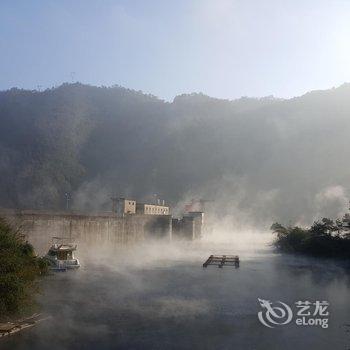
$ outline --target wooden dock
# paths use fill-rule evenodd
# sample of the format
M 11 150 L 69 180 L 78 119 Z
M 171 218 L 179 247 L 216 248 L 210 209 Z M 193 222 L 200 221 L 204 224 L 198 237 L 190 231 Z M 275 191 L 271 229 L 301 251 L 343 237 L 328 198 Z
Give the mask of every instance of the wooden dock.
M 51 316 L 47 316 L 40 314 L 34 314 L 34 315 L 12 322 L 0 323 L 0 338 L 12 335 L 20 331 L 25 329 L 30 328 L 42 322 L 51 318 Z
M 203 263 L 203 267 L 205 268 L 209 265 L 216 265 L 220 268 L 221 268 L 226 265 L 229 266 L 235 266 L 237 269 L 239 266 L 239 257 L 236 255 L 210 255 L 208 259 Z

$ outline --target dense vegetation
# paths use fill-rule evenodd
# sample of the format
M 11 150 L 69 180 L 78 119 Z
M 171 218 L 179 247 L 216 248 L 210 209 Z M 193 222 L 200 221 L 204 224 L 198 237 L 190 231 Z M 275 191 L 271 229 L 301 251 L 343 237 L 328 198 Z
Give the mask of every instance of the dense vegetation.
M 62 209 L 65 205 L 65 192 L 71 192 L 73 208 L 87 210 L 110 208 L 109 197 L 114 194 L 143 199 L 156 193 L 173 204 L 187 196 L 218 200 L 218 211 L 223 214 L 237 213 L 240 218 L 248 213 L 251 221 L 273 217 L 277 220 L 296 220 L 300 217 L 335 216 L 344 204 L 338 189 L 335 194 L 328 191 L 329 187 L 340 186 L 347 188 L 350 181 L 350 174 L 347 169 L 350 145 L 349 131 L 350 127 L 350 85 L 344 85 L 336 89 L 308 93 L 303 96 L 287 100 L 272 98 L 243 98 L 232 101 L 216 99 L 200 94 L 180 95 L 171 104 L 152 96 L 120 87 L 96 87 L 75 83 L 39 92 L 16 89 L 0 92 L 0 207 Z
M 42 274 L 46 272 L 47 267 L 45 262 L 41 259 L 35 256 L 33 248 L 29 243 L 25 241 L 20 233 L 13 230 L 4 220 L 0 218 L 0 320 L 15 314 L 20 314 L 30 309 L 33 305 L 33 296 L 37 289 L 37 278 Z
M 300 253 L 317 256 L 333 257 L 346 258 L 350 258 L 350 234 L 339 233 L 339 226 L 331 220 L 324 217 L 321 221 L 315 221 L 310 228 L 306 229 L 297 226 L 291 227 L 285 227 L 279 223 L 275 223 L 270 227 L 276 235 L 276 238 L 274 244 L 278 249 L 284 252 L 295 253 Z

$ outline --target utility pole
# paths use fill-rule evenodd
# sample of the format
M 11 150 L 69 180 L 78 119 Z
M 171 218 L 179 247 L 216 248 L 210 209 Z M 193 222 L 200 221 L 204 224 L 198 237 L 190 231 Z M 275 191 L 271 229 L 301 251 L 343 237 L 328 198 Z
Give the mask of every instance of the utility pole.
M 71 199 L 71 196 L 69 192 L 67 192 L 65 193 L 66 203 L 66 209 L 68 212 L 69 208 L 69 203 Z
M 75 73 L 74 71 L 70 73 L 71 81 L 73 83 L 74 83 Z
M 154 204 L 157 205 L 158 203 L 158 194 L 153 194 L 154 198 Z

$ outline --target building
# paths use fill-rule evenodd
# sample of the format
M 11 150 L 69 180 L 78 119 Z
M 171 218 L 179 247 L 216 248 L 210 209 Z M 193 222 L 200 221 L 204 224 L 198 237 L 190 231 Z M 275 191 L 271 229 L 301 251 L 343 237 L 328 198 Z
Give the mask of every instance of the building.
M 165 205 L 165 202 L 158 199 L 156 204 L 140 203 L 130 199 L 124 198 L 112 198 L 112 212 L 116 214 L 116 216 L 121 218 L 130 219 L 135 216 L 147 220 L 147 225 L 145 225 L 145 232 L 152 232 L 152 237 L 162 237 L 164 232 L 168 232 L 170 237 L 182 239 L 196 240 L 201 238 L 204 222 L 204 215 L 203 211 L 190 211 L 184 214 L 181 219 L 173 218 L 170 211 L 170 207 Z
M 154 215 L 170 215 L 170 207 L 165 205 L 164 199 L 162 202 L 159 199 L 157 204 L 138 203 L 134 200 L 129 199 L 125 198 L 119 198 L 115 197 L 111 198 L 112 202 L 112 212 L 116 213 L 119 216 L 123 216 L 126 214 Z
M 172 220 L 172 236 L 177 238 L 193 240 L 201 238 L 204 221 L 204 213 L 198 211 L 196 212 L 190 212 L 185 214 L 182 219 L 174 218 Z
M 112 202 L 113 206 L 112 207 L 112 211 L 116 213 L 119 216 L 123 216 L 126 214 L 135 214 L 136 212 L 136 201 L 134 200 L 123 198 L 112 198 Z
M 142 203 L 137 203 L 136 206 L 136 212 L 137 214 L 148 215 L 170 215 L 170 209 L 168 206 L 162 205 L 158 205 Z
M 193 211 L 184 215 L 184 219 L 187 220 L 193 221 L 193 232 L 192 237 L 193 239 L 197 239 L 201 237 L 202 233 L 203 226 L 204 222 L 204 213 L 200 211 Z

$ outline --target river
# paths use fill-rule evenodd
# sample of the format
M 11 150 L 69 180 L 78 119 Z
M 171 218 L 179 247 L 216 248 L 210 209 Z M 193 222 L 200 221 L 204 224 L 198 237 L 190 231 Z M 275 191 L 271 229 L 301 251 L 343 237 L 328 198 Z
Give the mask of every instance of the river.
M 343 350 L 350 348 L 350 285 L 349 268 L 344 263 L 305 257 L 278 254 L 258 235 L 237 245 L 241 238 L 227 242 L 204 241 L 187 243 L 152 242 L 127 248 L 105 249 L 95 247 L 85 250 L 81 258 L 83 266 L 80 270 L 53 274 L 42 280 L 42 289 L 39 301 L 43 310 L 54 318 L 0 342 L 0 348 L 13 350 L 112 349 L 291 349 Z M 296 325 L 295 320 L 296 301 L 329 301 L 328 328 L 308 325 Z M 293 321 L 269 329 L 258 320 L 258 312 L 263 310 L 257 298 L 273 301 L 281 301 L 290 306 L 293 312 Z M 242 263 L 239 268 L 225 266 L 222 270 L 214 266 L 202 268 L 202 264 L 210 254 L 238 254 Z

